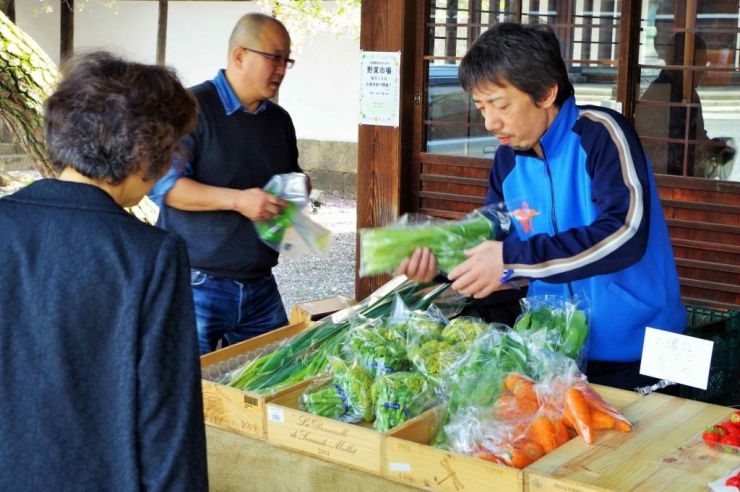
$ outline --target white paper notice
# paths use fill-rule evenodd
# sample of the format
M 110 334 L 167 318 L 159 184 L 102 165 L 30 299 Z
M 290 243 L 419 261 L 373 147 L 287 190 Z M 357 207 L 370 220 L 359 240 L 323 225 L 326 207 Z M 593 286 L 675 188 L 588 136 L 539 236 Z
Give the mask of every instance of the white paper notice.
M 400 98 L 400 52 L 375 52 L 361 51 L 360 96 L 360 112 L 359 123 L 364 124 L 399 127 Z
M 714 342 L 706 340 L 647 327 L 644 342 L 640 369 L 640 373 L 649 376 L 706 390 L 707 388 Z

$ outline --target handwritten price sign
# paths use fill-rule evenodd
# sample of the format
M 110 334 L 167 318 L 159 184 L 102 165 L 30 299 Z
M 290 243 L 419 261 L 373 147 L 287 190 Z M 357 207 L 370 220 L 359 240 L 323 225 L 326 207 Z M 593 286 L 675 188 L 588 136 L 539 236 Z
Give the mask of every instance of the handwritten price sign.
M 646 375 L 706 390 L 707 388 L 714 342 L 647 327 L 644 342 L 640 369 L 640 373 Z

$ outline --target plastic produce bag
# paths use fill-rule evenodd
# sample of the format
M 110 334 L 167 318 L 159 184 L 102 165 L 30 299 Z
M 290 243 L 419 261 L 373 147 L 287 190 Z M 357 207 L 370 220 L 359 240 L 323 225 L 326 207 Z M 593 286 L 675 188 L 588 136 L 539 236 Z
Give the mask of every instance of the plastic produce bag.
M 436 394 L 436 387 L 433 382 L 422 374 L 417 372 L 395 372 L 397 373 L 386 374 L 375 379 L 371 388 L 373 399 L 375 403 L 375 420 L 373 425 L 374 429 L 380 432 L 385 432 L 433 407 L 438 401 Z
M 255 227 L 261 240 L 273 249 L 290 258 L 299 258 L 311 250 L 323 256 L 329 252 L 332 235 L 330 231 L 314 221 L 302 211 L 309 203 L 305 174 L 298 173 L 288 173 L 273 176 L 264 188 L 264 190 L 287 201 L 290 204 L 271 220 L 254 222 Z
M 360 276 L 371 276 L 395 271 L 402 261 L 410 256 L 416 248 L 428 247 L 436 257 L 438 268 L 442 273 L 447 273 L 466 259 L 464 250 L 475 246 L 488 239 L 500 238 L 504 231 L 508 231 L 511 220 L 503 205 L 492 205 L 473 211 L 461 220 L 445 220 L 421 214 L 407 214 L 401 217 L 399 221 L 387 227 L 360 230 Z
M 513 329 L 518 332 L 544 330 L 545 337 L 544 348 L 561 353 L 575 360 L 580 365 L 585 359 L 587 348 L 588 324 L 588 310 L 583 306 L 587 304 L 576 297 L 570 298 L 552 295 L 527 298 L 521 300 L 522 313 L 514 324 Z
M 325 417 L 344 422 L 353 423 L 363 421 L 372 421 L 375 413 L 371 395 L 372 377 L 365 367 L 355 361 L 347 362 L 339 358 L 332 358 L 329 364 L 328 371 L 312 382 L 299 398 L 299 408 L 312 414 Z

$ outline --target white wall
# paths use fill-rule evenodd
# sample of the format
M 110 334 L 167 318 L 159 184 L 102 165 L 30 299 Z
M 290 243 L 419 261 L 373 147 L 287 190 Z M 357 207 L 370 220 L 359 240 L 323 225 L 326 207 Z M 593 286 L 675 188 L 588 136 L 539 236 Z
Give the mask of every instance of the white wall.
M 293 119 L 299 139 L 357 142 L 359 76 L 359 40 L 338 38 L 328 33 L 322 33 L 294 48 L 295 67 L 289 71 L 280 90 L 279 103 L 289 111 Z M 240 15 L 257 10 L 255 3 L 234 1 L 170 1 L 168 12 L 166 63 L 177 70 L 186 86 L 213 78 L 226 62 L 228 37 Z M 157 1 L 118 1 L 115 11 L 95 2 L 86 3 L 86 10 L 75 12 L 74 46 L 76 51 L 92 49 L 106 49 L 144 63 L 155 63 L 158 14 Z M 33 38 L 56 64 L 59 60 L 60 19 L 58 3 L 51 2 L 55 12 L 34 14 L 33 9 L 39 7 L 34 0 L 16 1 L 16 18 L 18 26 Z

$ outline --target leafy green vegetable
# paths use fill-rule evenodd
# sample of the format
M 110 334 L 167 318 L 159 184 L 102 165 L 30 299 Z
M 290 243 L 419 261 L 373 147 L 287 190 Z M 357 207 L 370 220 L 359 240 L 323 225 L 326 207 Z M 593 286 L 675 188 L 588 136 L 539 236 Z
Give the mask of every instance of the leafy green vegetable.
M 422 374 L 415 372 L 397 372 L 378 377 L 373 383 L 371 389 L 373 400 L 375 404 L 375 420 L 372 427 L 380 432 L 385 432 L 398 425 L 418 415 L 435 404 L 436 400 L 436 386 Z
M 431 339 L 419 345 L 409 344 L 409 358 L 418 371 L 430 378 L 434 379 L 438 379 L 461 357 L 464 352 L 465 348 L 463 344 L 453 345 L 447 341 L 439 339 Z
M 526 311 L 515 323 L 513 329 L 518 332 L 546 329 L 558 335 L 548 348 L 574 359 L 577 358 L 586 340 L 588 329 L 585 312 L 575 308 L 574 304 L 560 300 L 550 299 L 537 302 L 549 302 L 553 304 L 563 304 L 564 308 L 560 308 L 544 305 Z
M 269 244 L 273 245 L 273 248 L 279 250 L 279 247 L 282 242 L 287 229 L 291 227 L 291 222 L 294 216 L 299 210 L 297 205 L 289 201 L 287 206 L 281 210 L 281 212 L 268 221 L 253 222 L 260 238 Z
M 362 365 L 355 363 L 349 363 L 337 358 L 331 361 L 330 368 L 331 377 L 310 386 L 299 398 L 299 408 L 313 414 L 346 422 L 372 421 L 375 412 L 371 395 L 372 378 L 368 372 Z
M 488 329 L 490 325 L 481 320 L 472 317 L 462 316 L 451 320 L 445 327 L 441 334 L 442 338 L 452 344 L 462 343 L 468 347 L 479 335 Z
M 443 385 L 447 400 L 446 410 L 441 426 L 431 445 L 442 448 L 447 448 L 446 435 L 443 428 L 451 417 L 468 408 L 482 409 L 491 407 L 504 389 L 504 380 L 507 372 L 519 372 L 529 376 L 532 371 L 529 361 L 529 351 L 521 335 L 514 332 L 504 332 L 493 330 L 485 333 L 478 337 L 468 351 L 453 366 Z
M 409 363 L 407 355 L 405 334 L 392 324 L 385 323 L 381 324 L 367 323 L 351 330 L 349 338 L 349 346 L 351 351 L 374 376 L 408 369 Z
M 428 247 L 436 257 L 438 267 L 441 272 L 448 272 L 467 259 L 463 251 L 491 238 L 494 230 L 494 223 L 483 215 L 479 214 L 472 217 L 454 221 L 438 222 L 428 221 L 424 223 L 401 226 L 394 226 L 360 230 L 360 271 L 363 276 L 375 275 L 394 271 L 404 259 L 408 258 L 416 248 Z
M 269 394 L 279 389 L 317 375 L 324 370 L 330 358 L 339 355 L 344 344 L 351 325 L 358 320 L 372 320 L 387 317 L 397 297 L 414 309 L 427 309 L 436 297 L 446 290 L 449 284 L 418 284 L 403 277 L 397 277 L 357 305 L 343 310 L 316 322 L 310 328 L 281 344 L 276 348 L 254 358 L 228 374 L 218 382 L 222 384 L 263 394 Z

